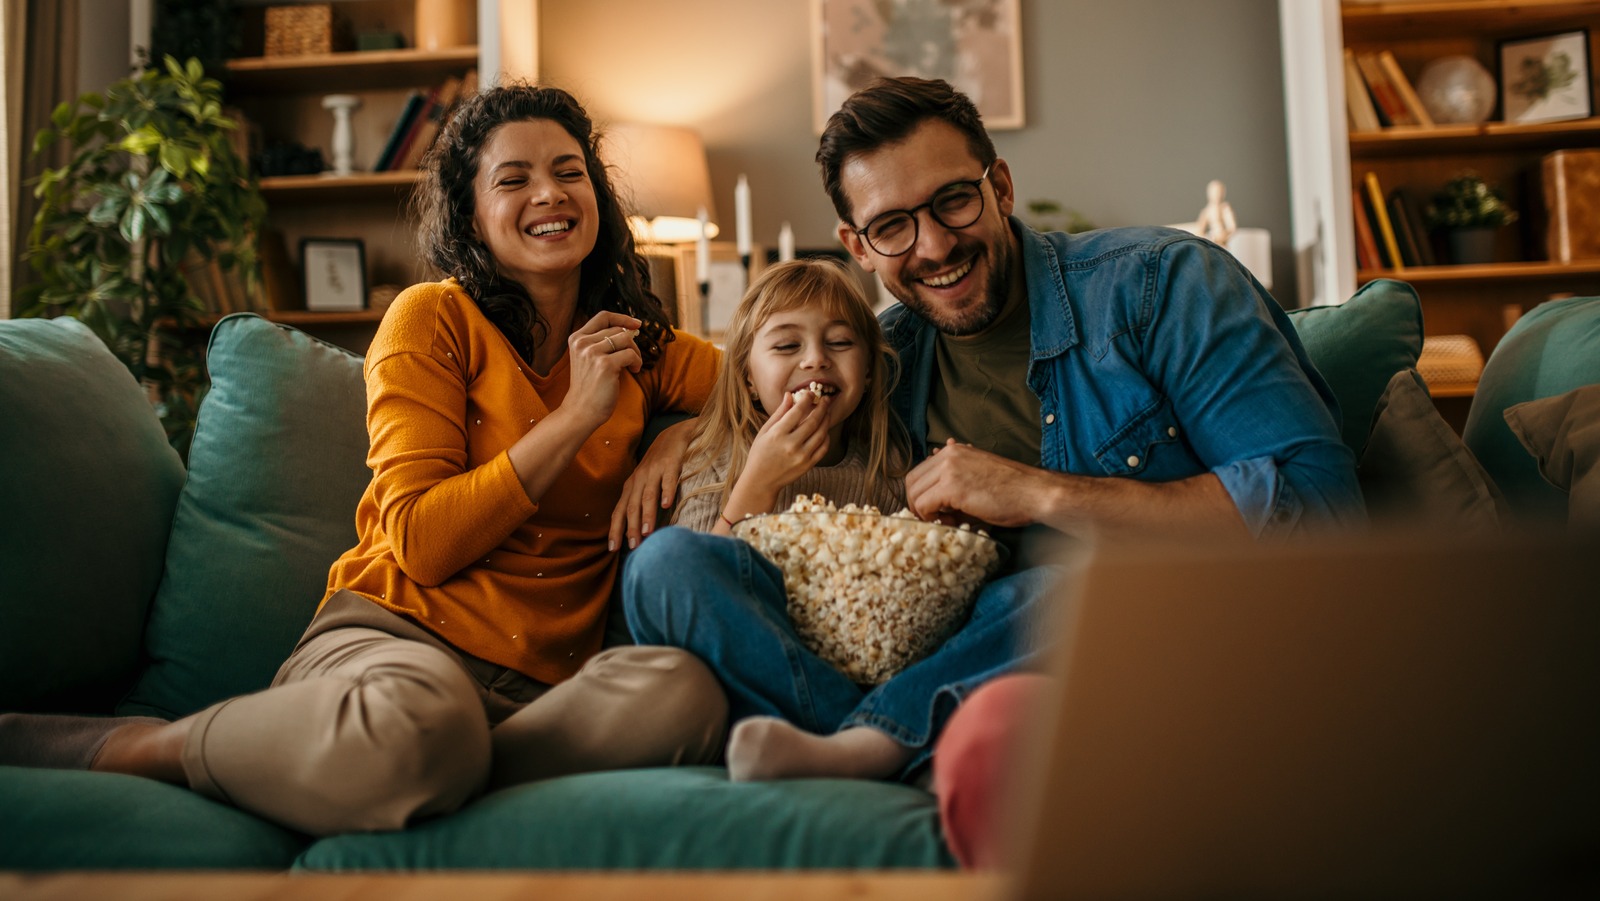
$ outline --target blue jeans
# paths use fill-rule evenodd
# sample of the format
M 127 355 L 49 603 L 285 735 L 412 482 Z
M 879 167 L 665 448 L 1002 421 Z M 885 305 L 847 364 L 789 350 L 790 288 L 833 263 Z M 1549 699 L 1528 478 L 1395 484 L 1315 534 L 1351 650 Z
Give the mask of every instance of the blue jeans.
M 801 644 L 789 619 L 781 571 L 744 542 L 672 526 L 653 535 L 628 555 L 623 572 L 623 602 L 632 633 L 638 643 L 677 646 L 696 654 L 712 668 L 728 694 L 730 722 L 756 715 L 776 716 L 810 732 L 825 735 L 853 726 L 871 726 L 916 752 L 903 772 L 909 774 L 929 759 L 932 743 L 959 703 L 982 683 L 1020 667 L 1038 648 L 1028 636 L 1038 601 L 1052 589 L 1059 573 L 1055 566 L 1029 569 L 994 580 L 981 588 L 968 622 L 933 653 L 878 686 L 860 686 Z

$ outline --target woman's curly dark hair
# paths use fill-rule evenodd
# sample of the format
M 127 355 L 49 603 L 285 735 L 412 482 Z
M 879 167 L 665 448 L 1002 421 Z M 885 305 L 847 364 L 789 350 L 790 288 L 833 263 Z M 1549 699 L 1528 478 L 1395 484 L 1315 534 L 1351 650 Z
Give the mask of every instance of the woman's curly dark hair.
M 643 321 L 636 342 L 649 369 L 674 337 L 662 301 L 649 290 L 647 263 L 636 252 L 633 238 L 608 170 L 596 150 L 599 138 L 586 111 L 572 95 L 558 88 L 515 83 L 491 87 L 459 102 L 422 162 L 423 173 L 412 200 L 422 256 L 442 273 L 455 278 L 484 313 L 526 360 L 532 360 L 534 348 L 550 336 L 552 327 L 565 328 L 568 324 L 544 322 L 524 286 L 499 274 L 494 257 L 474 233 L 475 198 L 474 183 L 483 149 L 495 129 L 509 122 L 547 120 L 557 123 L 581 145 L 600 214 L 596 246 L 581 264 L 578 321 L 585 321 L 601 310 L 620 312 Z

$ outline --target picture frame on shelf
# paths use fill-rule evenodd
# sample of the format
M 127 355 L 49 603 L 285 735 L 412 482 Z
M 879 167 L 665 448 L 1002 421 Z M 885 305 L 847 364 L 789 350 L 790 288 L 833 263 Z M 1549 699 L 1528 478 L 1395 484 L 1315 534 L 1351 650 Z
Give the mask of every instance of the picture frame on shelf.
M 305 309 L 314 312 L 346 312 L 365 310 L 367 301 L 364 243 L 361 239 L 345 238 L 303 238 L 299 244 L 304 282 Z
M 918 0 L 812 0 L 814 128 L 820 135 L 828 119 L 848 96 L 880 76 L 910 76 L 945 79 L 973 100 L 988 129 L 1016 129 L 1025 125 L 1021 53 L 1020 0 L 973 0 L 963 3 L 929 3 Z
M 1538 36 L 1504 40 L 1498 43 L 1499 72 L 1502 118 L 1506 123 L 1530 123 L 1589 118 L 1594 115 L 1589 30 L 1582 28 Z
M 710 290 L 707 297 L 702 298 L 696 278 L 696 244 L 692 242 L 674 246 L 677 257 L 674 266 L 677 278 L 678 324 L 682 329 L 713 341 L 720 341 L 749 283 L 764 266 L 766 255 L 764 248 L 758 245 L 752 246 L 750 267 L 747 273 L 734 242 L 708 242 L 710 257 L 708 268 Z

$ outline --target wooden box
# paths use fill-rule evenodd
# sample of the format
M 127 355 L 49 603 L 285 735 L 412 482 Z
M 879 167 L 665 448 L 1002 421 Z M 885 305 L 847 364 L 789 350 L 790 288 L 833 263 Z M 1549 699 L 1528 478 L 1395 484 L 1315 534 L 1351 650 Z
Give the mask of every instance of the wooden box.
M 264 55 L 268 57 L 322 54 L 351 49 L 349 25 L 330 3 L 270 6 L 265 11 L 265 38 Z
M 1600 258 L 1600 150 L 1560 150 L 1547 154 L 1542 161 L 1543 200 L 1547 216 L 1546 231 L 1546 248 L 1549 261 L 1560 262 Z

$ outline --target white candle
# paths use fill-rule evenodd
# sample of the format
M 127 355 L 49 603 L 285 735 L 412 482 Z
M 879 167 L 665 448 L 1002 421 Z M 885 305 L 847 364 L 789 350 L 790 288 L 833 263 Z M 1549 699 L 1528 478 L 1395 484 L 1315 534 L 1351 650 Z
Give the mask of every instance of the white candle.
M 781 227 L 778 240 L 779 261 L 789 261 L 795 258 L 794 236 L 790 223 L 785 220 Z
M 742 257 L 748 256 L 751 251 L 752 237 L 750 189 L 745 174 L 740 174 L 737 181 L 735 191 L 736 229 L 736 246 L 738 254 Z
M 697 216 L 699 225 L 699 229 L 696 244 L 696 281 L 703 284 L 709 281 L 709 244 L 707 235 L 708 213 L 703 206 L 698 208 Z

